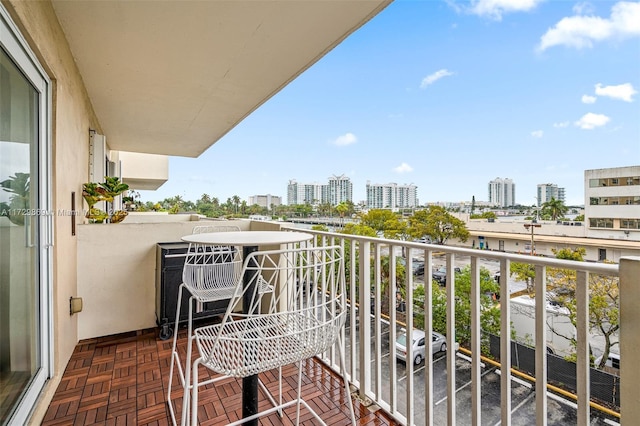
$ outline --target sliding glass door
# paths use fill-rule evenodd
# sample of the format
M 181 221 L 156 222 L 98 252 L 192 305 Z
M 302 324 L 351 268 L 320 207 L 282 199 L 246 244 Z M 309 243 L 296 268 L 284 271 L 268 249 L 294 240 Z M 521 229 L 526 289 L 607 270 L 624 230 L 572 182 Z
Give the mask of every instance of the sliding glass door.
M 20 424 L 26 420 L 44 383 L 49 376 L 50 355 L 49 282 L 50 212 L 48 208 L 48 83 L 25 50 L 24 45 L 2 9 L 0 15 L 0 47 L 0 424 Z

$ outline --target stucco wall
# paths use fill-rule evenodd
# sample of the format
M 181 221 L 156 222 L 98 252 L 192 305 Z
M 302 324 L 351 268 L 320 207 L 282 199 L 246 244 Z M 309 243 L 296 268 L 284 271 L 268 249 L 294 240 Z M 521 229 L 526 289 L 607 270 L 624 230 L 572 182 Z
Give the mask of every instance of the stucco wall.
M 88 178 L 88 144 L 90 128 L 101 131 L 88 97 L 85 88 L 51 4 L 47 1 L 32 2 L 8 0 L 1 0 L 7 9 L 52 82 L 52 175 L 53 208 L 56 212 L 61 209 L 71 210 L 71 193 L 76 192 L 76 207 L 82 209 L 81 186 Z M 76 257 L 77 241 L 71 234 L 71 220 L 69 216 L 54 216 L 53 313 L 53 346 L 54 356 L 53 377 L 47 385 L 31 420 L 32 424 L 39 424 L 78 340 L 77 326 L 78 316 L 69 316 L 69 297 L 77 295 Z
M 79 320 L 78 334 L 80 339 L 98 337 L 156 326 L 155 315 L 156 243 L 179 241 L 182 236 L 191 234 L 194 226 L 213 225 L 219 222 L 197 221 L 174 222 L 102 224 L 88 224 L 78 226 L 78 295 L 83 298 L 83 311 L 78 314 Z M 251 223 L 247 221 L 225 221 L 223 225 L 237 225 L 243 230 L 249 230 Z

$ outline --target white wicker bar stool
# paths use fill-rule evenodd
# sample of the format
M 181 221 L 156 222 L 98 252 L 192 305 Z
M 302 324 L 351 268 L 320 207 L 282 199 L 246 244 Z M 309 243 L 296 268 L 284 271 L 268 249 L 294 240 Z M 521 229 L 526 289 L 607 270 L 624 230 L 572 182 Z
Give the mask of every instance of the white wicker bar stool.
M 193 379 L 191 409 L 191 425 L 197 425 L 199 387 L 208 384 L 212 380 L 199 381 L 198 368 L 201 365 L 214 372 L 227 376 L 245 378 L 293 363 L 298 363 L 299 369 L 296 398 L 230 424 L 236 425 L 291 406 L 297 406 L 296 417 L 299 424 L 300 409 L 303 405 L 321 425 L 326 424 L 301 396 L 302 372 L 302 361 L 329 350 L 337 345 L 347 398 L 351 397 L 345 365 L 344 344 L 342 340 L 342 332 L 347 316 L 343 251 L 341 246 L 330 246 L 253 252 L 244 260 L 242 285 L 236 286 L 230 303 L 221 323 L 197 328 L 194 334 L 200 357 L 194 362 L 192 369 Z M 259 279 L 266 280 L 273 289 L 273 293 L 264 293 L 260 291 Z M 356 425 L 353 403 L 348 400 L 352 424 Z
M 182 277 L 182 283 L 179 287 L 172 350 L 170 372 L 167 395 L 167 403 L 169 408 L 171 420 L 174 425 L 178 424 L 177 411 L 172 398 L 172 394 L 174 367 L 177 367 L 178 374 L 183 390 L 182 410 L 180 414 L 180 424 L 185 425 L 189 423 L 190 378 L 191 356 L 193 349 L 193 323 L 194 303 L 196 312 L 200 312 L 204 303 L 226 300 L 230 300 L 240 280 L 242 267 L 241 251 L 236 247 L 230 246 L 218 246 L 190 243 L 186 257 Z M 188 308 L 187 333 L 187 348 L 184 362 L 182 362 L 177 346 L 177 341 L 183 293 L 187 289 L 190 294 Z M 194 226 L 192 233 L 197 234 L 212 232 L 223 232 L 240 231 L 240 227 L 229 225 L 220 226 Z M 268 292 L 272 290 L 264 280 L 260 280 L 260 292 Z
M 194 301 L 200 306 L 204 303 L 230 299 L 238 282 L 242 267 L 240 251 L 233 247 L 217 247 L 191 243 L 189 247 L 183 271 L 183 282 L 179 288 L 172 348 L 171 363 L 167 399 L 171 418 L 174 425 L 178 423 L 174 403 L 171 396 L 173 381 L 174 367 L 176 367 L 183 390 L 182 410 L 180 418 L 180 425 L 188 424 L 190 388 L 190 375 L 191 357 L 193 342 L 193 323 Z M 187 349 L 184 362 L 181 361 L 177 346 L 177 341 L 183 293 L 186 289 L 190 294 L 188 308 L 187 333 Z

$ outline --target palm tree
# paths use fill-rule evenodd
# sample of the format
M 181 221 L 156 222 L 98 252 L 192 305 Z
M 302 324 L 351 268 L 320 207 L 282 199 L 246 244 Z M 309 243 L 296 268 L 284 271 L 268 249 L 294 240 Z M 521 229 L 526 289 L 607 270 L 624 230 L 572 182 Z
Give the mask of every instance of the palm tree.
M 343 226 L 344 224 L 344 218 L 345 214 L 349 211 L 349 206 L 345 203 L 347 202 L 342 202 L 336 206 L 335 209 L 338 213 L 340 216 L 340 221 Z
M 550 215 L 552 220 L 556 220 L 559 217 L 563 217 L 566 212 L 568 211 L 568 207 L 565 206 L 563 201 L 555 199 L 553 196 L 549 201 L 543 203 L 542 208 L 543 213 Z
M 238 208 L 240 204 L 240 197 L 236 195 L 232 196 L 233 204 L 235 207 L 235 212 L 237 215 L 238 211 Z

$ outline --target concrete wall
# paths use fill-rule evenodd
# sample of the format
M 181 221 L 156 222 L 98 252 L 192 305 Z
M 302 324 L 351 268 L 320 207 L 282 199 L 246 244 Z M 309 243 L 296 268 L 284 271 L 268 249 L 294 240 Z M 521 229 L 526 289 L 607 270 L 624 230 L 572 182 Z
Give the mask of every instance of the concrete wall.
M 489 222 L 485 219 L 471 219 L 466 224 L 470 231 L 483 231 L 530 235 L 530 231 L 524 227 L 524 223 L 530 223 L 530 221 L 516 220 L 512 222 L 508 222 L 496 220 L 495 222 Z M 538 234 L 568 237 L 586 237 L 586 230 L 584 224 L 576 226 L 559 224 L 555 221 L 537 221 L 542 227 L 536 228 L 535 233 Z
M 7 9 L 41 64 L 52 81 L 52 121 L 53 207 L 54 211 L 71 209 L 71 193 L 76 192 L 76 207 L 82 209 L 81 184 L 88 180 L 89 128 L 101 130 L 89 100 L 82 80 L 51 4 L 47 1 L 32 2 L 11 0 L 1 0 Z M 67 216 L 53 217 L 55 238 L 53 276 L 53 338 L 52 349 L 54 353 L 53 377 L 46 386 L 32 417 L 32 423 L 39 424 L 78 340 L 77 324 L 78 316 L 69 316 L 69 297 L 77 295 L 76 257 L 77 241 L 71 234 L 71 218 Z
M 168 156 L 162 155 L 151 154 L 120 151 L 114 151 L 121 162 L 121 172 L 123 182 L 129 184 L 130 188 L 134 190 L 155 190 L 168 180 L 169 174 Z
M 606 250 L 606 259 L 617 263 L 623 256 L 640 256 L 640 232 L 635 241 L 633 233 L 627 236 L 620 232 L 623 237 L 597 239 L 588 235 L 586 224 L 578 225 L 558 224 L 554 221 L 538 221 L 542 225 L 534 230 L 535 253 L 539 255 L 554 257 L 553 249 L 584 247 L 586 251 L 585 261 L 600 261 L 600 249 Z M 531 232 L 522 225 L 530 221 L 515 220 L 511 222 L 498 221 L 491 223 L 485 219 L 479 220 L 468 220 L 467 225 L 471 235 L 465 243 L 457 241 L 448 243 L 462 247 L 479 247 L 479 236 L 483 235 L 485 246 L 488 242 L 489 250 L 502 250 L 506 252 L 529 254 L 531 243 Z M 500 248 L 500 241 L 503 241 L 503 249 Z
M 83 298 L 83 310 L 79 315 L 78 338 L 83 339 L 103 336 L 156 326 L 155 313 L 156 243 L 180 241 L 182 236 L 191 234 L 194 226 L 221 223 L 205 221 L 181 221 L 173 222 L 102 224 L 91 224 L 79 225 L 77 230 L 78 240 L 77 262 L 78 266 L 78 295 Z M 252 223 L 248 221 L 224 221 L 223 225 L 237 225 L 243 230 L 249 230 Z

